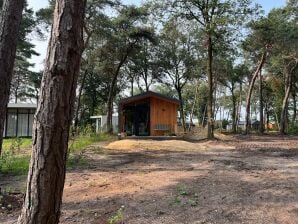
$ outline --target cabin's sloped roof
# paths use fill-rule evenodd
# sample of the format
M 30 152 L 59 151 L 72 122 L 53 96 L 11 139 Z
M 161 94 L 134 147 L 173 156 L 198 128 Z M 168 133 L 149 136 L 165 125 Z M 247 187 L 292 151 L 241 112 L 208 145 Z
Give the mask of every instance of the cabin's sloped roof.
M 173 97 L 169 97 L 155 92 L 150 91 L 130 97 L 123 99 L 120 102 L 121 105 L 139 101 L 148 98 L 155 98 L 163 100 L 177 104 L 181 103 L 180 102 L 179 100 Z

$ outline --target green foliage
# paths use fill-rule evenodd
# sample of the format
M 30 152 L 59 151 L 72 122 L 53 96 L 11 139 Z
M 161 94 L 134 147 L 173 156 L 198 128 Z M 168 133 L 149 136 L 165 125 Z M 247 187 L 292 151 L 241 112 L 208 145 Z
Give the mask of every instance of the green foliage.
M 124 207 L 122 206 L 121 208 L 117 210 L 116 214 L 114 215 L 110 218 L 109 217 L 108 224 L 113 224 L 124 223 Z
M 5 139 L 3 143 L 3 151 L 0 158 L 0 169 L 1 173 L 10 173 L 14 175 L 22 175 L 27 173 L 30 156 L 28 155 L 21 154 L 21 149 L 30 147 L 31 143 L 31 139 L 13 138 L 15 139 Z
M 28 148 L 30 147 L 32 143 L 32 139 L 30 138 L 11 138 L 9 139 L 4 139 L 3 142 L 3 151 L 8 151 L 9 149 L 15 151 L 21 149 Z
M 228 124 L 229 124 L 229 121 L 225 119 L 222 121 L 222 128 L 225 129 L 226 129 Z
M 3 146 L 3 151 L 0 158 L 0 173 L 8 173 L 12 175 L 23 175 L 27 173 L 29 168 L 30 156 L 30 150 L 28 150 L 32 143 L 31 139 L 16 138 L 14 139 L 4 139 Z M 110 140 L 112 137 L 105 135 L 100 135 L 90 134 L 85 136 L 81 135 L 77 137 L 69 142 L 69 156 L 67 162 L 67 167 L 71 169 L 76 167 L 88 165 L 88 161 L 84 154 L 86 147 L 97 142 Z
M 182 196 L 186 196 L 190 194 L 189 190 L 188 190 L 186 185 L 182 184 L 180 185 L 178 185 L 176 191 L 177 189 L 177 193 Z
M 69 141 L 69 151 L 70 153 L 79 152 L 84 149 L 88 146 L 94 143 L 102 141 L 106 141 L 111 140 L 111 136 L 103 134 L 99 135 L 95 134 L 90 134 L 92 135 L 81 135 Z
M 5 152 L 1 155 L 0 162 L 0 173 L 8 173 L 14 175 L 23 175 L 27 174 L 29 167 L 30 156 L 28 155 L 19 155 L 13 154 L 6 152 Z
M 198 195 L 194 193 L 193 194 L 187 186 L 188 185 L 182 184 L 178 184 L 176 188 L 176 192 L 173 199 L 170 204 L 181 206 L 189 206 L 194 207 L 198 205 Z
M 288 128 L 288 133 L 294 135 L 298 135 L 298 126 L 292 125 Z

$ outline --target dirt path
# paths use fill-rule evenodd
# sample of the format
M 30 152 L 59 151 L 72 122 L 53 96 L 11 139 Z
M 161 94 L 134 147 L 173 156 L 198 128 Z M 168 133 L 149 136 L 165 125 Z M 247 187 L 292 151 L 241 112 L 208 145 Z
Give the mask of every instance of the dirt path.
M 102 224 L 107 223 L 110 218 L 121 220 L 123 214 L 123 223 L 136 224 L 158 224 L 162 223 L 209 224 L 213 223 L 282 224 L 298 223 L 298 138 L 284 138 L 268 136 L 246 138 L 239 136 L 236 141 L 192 143 L 179 141 L 167 141 L 163 142 L 149 141 L 122 141 L 111 144 L 109 149 L 88 151 L 87 156 L 91 159 L 89 168 L 68 173 L 64 193 L 61 223 L 87 223 Z M 0 223 L 13 223 L 17 213 L 13 213 L 10 218 L 0 216 Z

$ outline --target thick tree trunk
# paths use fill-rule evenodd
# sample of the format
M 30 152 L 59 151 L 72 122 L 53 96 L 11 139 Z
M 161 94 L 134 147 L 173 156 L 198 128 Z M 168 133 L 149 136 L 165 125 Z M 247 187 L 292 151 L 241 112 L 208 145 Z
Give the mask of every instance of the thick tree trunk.
M 208 40 L 208 54 L 207 66 L 208 86 L 208 93 L 207 112 L 208 119 L 207 126 L 207 138 L 209 139 L 213 139 L 214 137 L 214 128 L 213 109 L 213 75 L 212 71 L 213 57 L 213 45 L 211 35 L 209 35 Z
M 7 105 L 9 101 L 10 87 L 11 83 L 14 64 L 16 52 L 17 38 L 17 33 L 18 33 L 22 17 L 22 12 L 25 4 L 25 0 L 4 0 L 3 4 L 0 21 L 0 156 L 1 154 L 3 136 L 4 124 L 6 116 Z
M 246 102 L 246 106 L 245 123 L 245 134 L 247 134 L 249 133 L 250 125 L 250 107 L 251 97 L 255 81 L 259 74 L 265 62 L 266 56 L 266 52 L 263 52 L 260 60 L 259 63 L 250 83 L 247 97 Z
M 69 131 L 73 113 L 78 74 L 79 74 L 80 62 L 83 46 L 83 25 L 85 4 L 85 0 L 56 0 L 51 36 L 48 48 L 46 63 L 41 86 L 41 95 L 35 117 L 34 121 L 33 142 L 32 153 L 25 200 L 21 214 L 18 221 L 19 224 L 33 224 L 40 223 L 55 224 L 59 222 L 60 212 L 65 176 Z
M 260 118 L 259 116 L 260 122 L 259 131 L 262 135 L 264 132 L 264 114 L 263 97 L 263 84 L 262 77 L 262 73 L 260 70 L 259 75 L 259 102 L 260 100 L 259 105 L 259 112 Z

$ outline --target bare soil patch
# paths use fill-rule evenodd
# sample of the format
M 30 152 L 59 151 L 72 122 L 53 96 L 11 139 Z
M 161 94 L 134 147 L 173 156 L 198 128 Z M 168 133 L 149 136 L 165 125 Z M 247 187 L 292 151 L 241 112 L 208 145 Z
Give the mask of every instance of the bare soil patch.
M 123 140 L 104 145 L 95 145 L 86 152 L 90 165 L 86 168 L 68 172 L 65 186 L 61 224 L 80 223 L 103 224 L 112 218 L 119 218 L 118 223 L 141 224 L 158 224 L 162 223 L 171 224 L 183 223 L 188 224 L 218 223 L 277 224 L 298 224 L 298 141 L 297 137 L 259 136 L 246 137 L 240 136 L 232 136 L 227 141 L 201 142 L 189 142 L 174 140 L 164 141 L 138 140 Z M 0 213 L 0 223 L 12 223 L 16 220 L 19 210 Z M 25 180 L 13 180 L 19 182 Z

